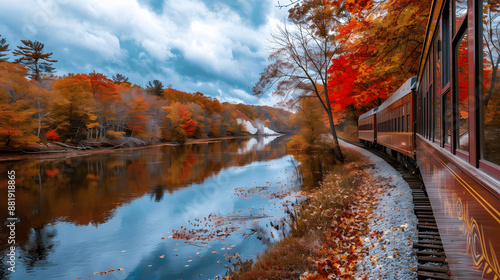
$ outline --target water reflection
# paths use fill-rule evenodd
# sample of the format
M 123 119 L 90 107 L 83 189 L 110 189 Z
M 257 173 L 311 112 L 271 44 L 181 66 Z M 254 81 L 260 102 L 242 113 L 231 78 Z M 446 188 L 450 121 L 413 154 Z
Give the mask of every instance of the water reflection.
M 16 216 L 20 219 L 16 226 L 17 256 L 16 273 L 9 275 L 13 279 L 68 279 L 91 276 L 94 272 L 115 271 L 102 276 L 108 279 L 181 279 L 199 278 L 200 273 L 208 278 L 224 272 L 225 253 L 236 251 L 245 258 L 252 258 L 267 245 L 262 240 L 278 238 L 282 229 L 273 228 L 284 220 L 286 205 L 296 201 L 300 183 L 296 167 L 299 163 L 285 152 L 286 137 L 231 140 L 180 147 L 161 146 L 56 160 L 9 162 L 0 164 L 0 174 L 7 174 L 7 170 L 16 170 Z M 219 228 L 238 226 L 235 234 L 194 244 L 171 238 L 172 229 L 195 228 L 192 221 L 206 217 L 211 214 L 227 222 Z M 8 245 L 2 242 L 2 273 L 1 278 L 6 277 L 5 256 Z M 7 197 L 7 182 L 3 177 L 0 183 L 2 197 Z M 8 229 L 4 223 L 0 228 L 1 240 L 6 240 Z M 0 208 L 7 209 L 6 200 L 1 199 Z M 6 212 L 2 211 L 0 217 L 6 222 Z
M 320 183 L 323 179 L 325 175 L 334 170 L 335 161 L 336 161 L 332 152 L 324 151 L 314 151 L 306 154 L 298 153 L 293 153 L 294 158 L 298 160 L 301 164 L 297 168 L 300 173 L 303 180 L 303 186 L 304 190 L 308 190 L 318 188 Z

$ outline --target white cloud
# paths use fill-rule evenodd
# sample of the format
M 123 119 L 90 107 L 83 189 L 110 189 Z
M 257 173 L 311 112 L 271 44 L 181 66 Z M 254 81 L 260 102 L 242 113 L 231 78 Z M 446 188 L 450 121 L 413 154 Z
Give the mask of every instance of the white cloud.
M 257 97 L 246 92 L 240 89 L 231 89 L 230 91 L 231 95 L 233 95 L 248 101 L 254 101 L 254 102 L 258 100 L 258 98 Z
M 226 93 L 223 101 L 240 102 L 262 102 L 239 88 L 250 88 L 264 68 L 268 54 L 265 47 L 266 41 L 274 25 L 286 14 L 286 10 L 274 8 L 275 0 L 269 0 L 266 8 L 267 22 L 257 28 L 252 26 L 249 18 L 243 18 L 245 14 L 216 1 L 206 4 L 200 0 L 165 0 L 162 10 L 155 10 L 142 0 L 93 0 L 81 1 L 59 0 L 17 0 L 15 1 L 2 1 L 0 12 L 0 30 L 13 49 L 21 39 L 38 40 L 46 44 L 59 60 L 56 69 L 74 72 L 103 69 L 118 72 L 104 73 L 110 76 L 119 73 L 131 72 L 131 78 L 141 76 L 145 81 L 164 78 L 165 85 L 170 83 L 187 91 L 205 91 L 199 86 L 200 82 L 190 75 L 185 75 L 190 72 L 184 68 L 184 75 L 176 71 L 183 65 L 171 65 L 171 61 L 190 62 L 189 67 L 197 67 L 204 71 L 197 71 L 197 76 L 206 73 L 210 76 L 201 83 L 215 96 L 221 88 Z M 250 1 L 243 1 L 240 8 L 250 11 L 255 4 Z M 211 85 L 207 85 L 207 79 L 215 79 Z M 134 60 L 135 68 L 129 65 Z M 147 66 L 157 62 L 153 68 Z
M 225 94 L 222 90 L 218 90 L 219 95 L 215 97 L 221 102 L 227 102 L 235 104 L 240 103 L 245 103 L 244 101 L 238 98 Z

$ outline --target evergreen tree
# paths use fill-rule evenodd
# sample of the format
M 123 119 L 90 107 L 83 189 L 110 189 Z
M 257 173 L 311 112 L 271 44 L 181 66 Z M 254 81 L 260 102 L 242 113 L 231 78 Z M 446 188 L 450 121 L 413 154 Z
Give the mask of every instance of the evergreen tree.
M 124 83 L 130 85 L 131 85 L 131 82 L 129 82 L 129 78 L 123 75 L 118 73 L 118 74 L 112 76 L 112 80 L 113 80 L 115 84 L 119 84 Z
M 7 60 L 7 58 L 4 58 L 8 55 L 3 53 L 9 51 L 8 46 L 9 48 L 9 44 L 6 44 L 6 40 L 5 38 L 1 38 L 1 34 L 0 37 L 0 62 L 6 62 Z
M 161 81 L 157 80 L 152 81 L 154 82 L 149 81 L 147 86 L 146 84 L 146 89 L 150 94 L 161 97 L 163 96 L 164 86 Z
M 44 53 L 44 44 L 37 41 L 25 40 L 20 40 L 24 46 L 18 46 L 16 50 L 12 53 L 16 56 L 20 56 L 20 58 L 16 59 L 15 62 L 27 66 L 30 70 L 30 75 L 31 79 L 36 80 L 41 80 L 41 73 L 47 73 L 49 74 L 54 72 L 55 68 L 51 66 L 58 61 L 51 59 L 52 53 Z

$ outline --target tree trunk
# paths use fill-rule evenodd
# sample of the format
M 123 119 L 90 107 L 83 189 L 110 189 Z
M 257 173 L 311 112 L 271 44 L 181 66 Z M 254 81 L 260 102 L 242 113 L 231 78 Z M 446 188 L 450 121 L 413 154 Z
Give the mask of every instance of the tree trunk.
M 37 101 L 38 107 L 38 128 L 37 137 L 40 137 L 41 125 L 41 117 L 40 106 L 40 102 L 39 100 Z
M 327 113 L 331 130 L 331 131 L 333 138 L 335 147 L 334 148 L 334 152 L 336 157 L 340 162 L 344 163 L 344 158 L 340 148 L 335 128 L 331 107 L 328 96 L 328 92 L 325 85 L 324 89 L 325 97 L 325 101 L 327 108 Z

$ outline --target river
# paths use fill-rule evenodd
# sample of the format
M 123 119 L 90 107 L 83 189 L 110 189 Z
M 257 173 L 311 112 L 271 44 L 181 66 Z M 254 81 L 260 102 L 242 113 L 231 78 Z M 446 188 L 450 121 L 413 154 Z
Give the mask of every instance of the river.
M 230 259 L 237 252 L 243 260 L 253 258 L 271 243 L 279 240 L 286 232 L 287 208 L 303 199 L 300 194 L 301 187 L 311 188 L 331 166 L 331 159 L 311 156 L 299 159 L 287 153 L 286 147 L 289 137 L 259 137 L 261 138 L 236 139 L 178 147 L 166 145 L 54 160 L 33 160 L 0 162 L 0 217 L 4 222 L 0 227 L 1 253 L 0 278 L 25 279 L 213 279 L 218 275 L 223 276 Z M 8 227 L 7 172 L 14 170 L 16 175 L 15 208 L 16 228 Z M 9 233 L 15 241 L 15 273 L 8 270 L 13 265 L 7 262 L 12 254 L 8 242 Z

